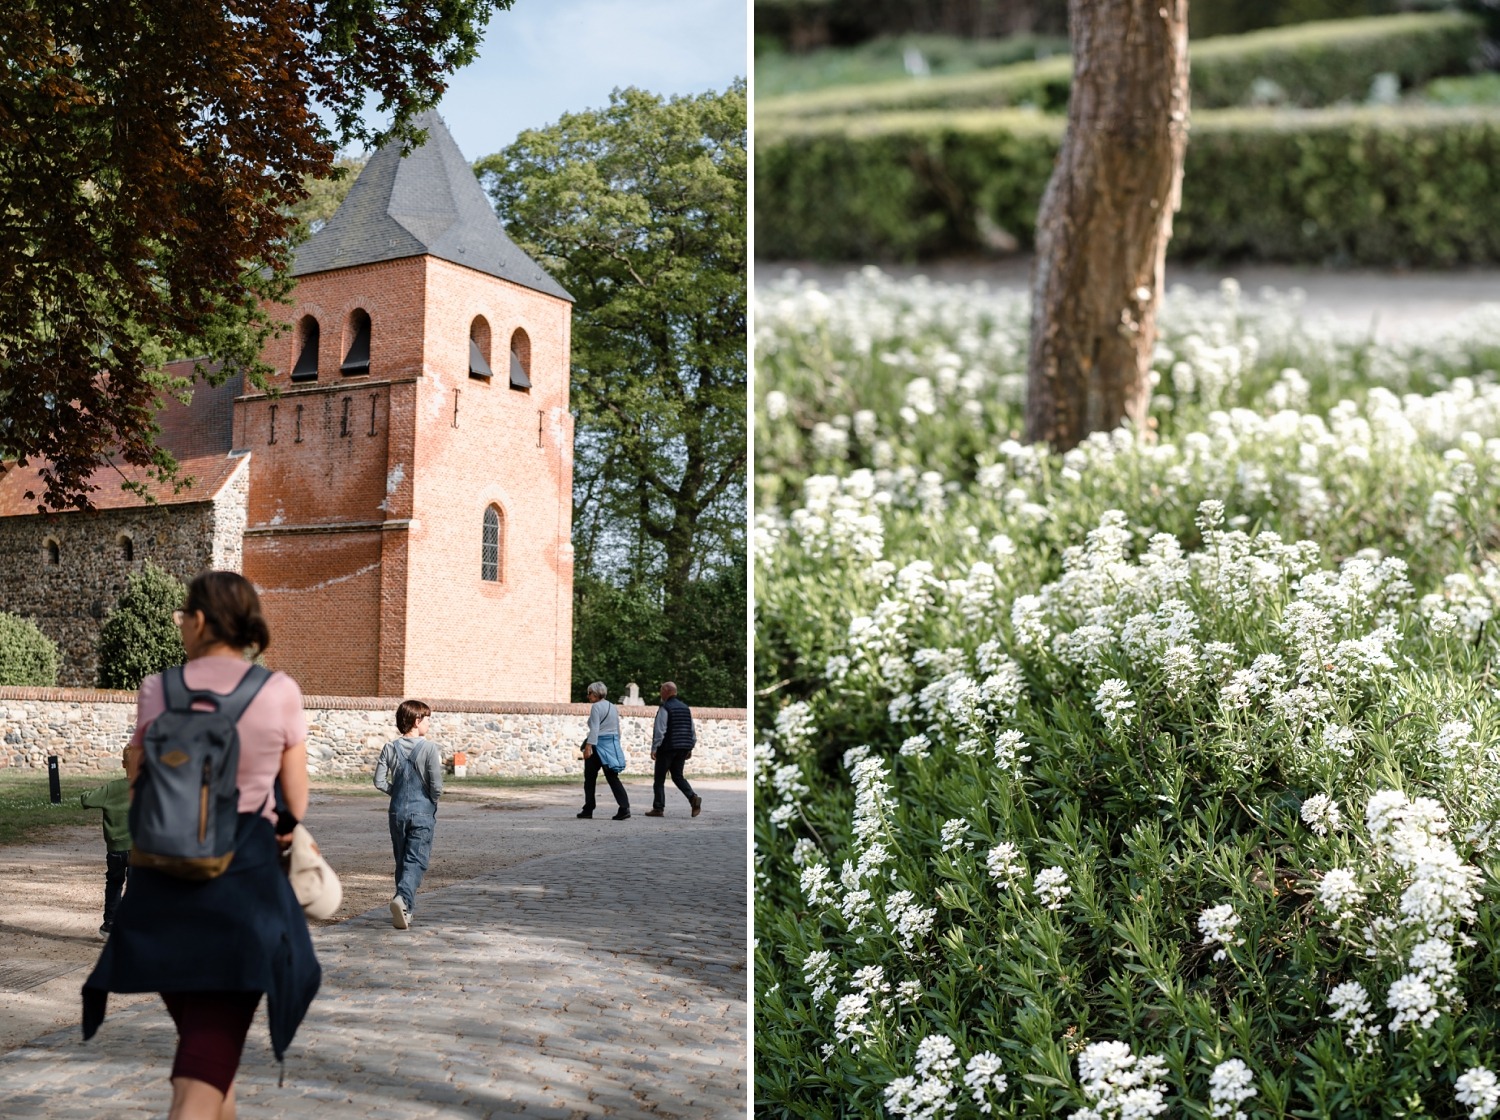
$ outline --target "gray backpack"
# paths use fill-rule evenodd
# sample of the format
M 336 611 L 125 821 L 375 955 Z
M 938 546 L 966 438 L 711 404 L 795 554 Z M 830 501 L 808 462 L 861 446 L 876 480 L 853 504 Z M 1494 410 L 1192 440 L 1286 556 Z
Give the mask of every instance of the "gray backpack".
M 129 817 L 133 846 L 129 858 L 130 866 L 148 868 L 189 880 L 208 880 L 222 874 L 233 860 L 239 797 L 237 781 L 240 746 L 235 724 L 272 673 L 254 664 L 230 695 L 188 689 L 180 665 L 162 673 L 166 710 L 151 723 L 144 736 L 142 763 L 136 778 Z M 194 703 L 212 703 L 213 711 L 193 710 Z

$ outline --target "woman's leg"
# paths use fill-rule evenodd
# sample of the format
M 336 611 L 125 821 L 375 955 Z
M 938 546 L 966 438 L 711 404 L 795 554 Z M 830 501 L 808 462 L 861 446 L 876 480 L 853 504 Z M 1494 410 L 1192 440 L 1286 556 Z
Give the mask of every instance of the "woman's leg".
M 163 997 L 180 1034 L 172 1071 L 173 1100 L 168 1120 L 235 1120 L 234 1078 L 260 993 L 230 992 L 164 993 Z

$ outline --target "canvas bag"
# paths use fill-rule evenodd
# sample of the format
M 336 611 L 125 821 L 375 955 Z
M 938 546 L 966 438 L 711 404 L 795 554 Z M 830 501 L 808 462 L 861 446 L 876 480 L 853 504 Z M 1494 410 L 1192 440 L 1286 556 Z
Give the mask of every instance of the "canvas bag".
M 303 824 L 297 823 L 291 834 L 291 843 L 284 857 L 289 880 L 299 903 L 307 916 L 320 919 L 330 918 L 338 909 L 342 900 L 342 886 L 336 874 L 321 853 L 311 834 Z
M 147 727 L 129 815 L 132 843 L 130 866 L 147 868 L 189 880 L 209 880 L 223 873 L 233 859 L 239 797 L 237 781 L 240 749 L 236 723 L 272 673 L 262 666 L 251 665 L 240 683 L 227 695 L 187 687 L 182 666 L 171 667 L 162 673 L 165 710 Z M 212 710 L 194 710 L 194 704 L 212 705 Z

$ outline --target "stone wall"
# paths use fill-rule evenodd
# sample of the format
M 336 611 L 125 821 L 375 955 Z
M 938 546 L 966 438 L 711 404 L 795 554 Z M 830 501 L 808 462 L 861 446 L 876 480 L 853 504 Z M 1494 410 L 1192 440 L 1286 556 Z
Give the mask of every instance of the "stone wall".
M 63 772 L 106 772 L 118 769 L 120 754 L 133 728 L 135 693 L 79 689 L 0 688 L 0 768 L 45 768 L 48 755 L 58 754 Z M 569 776 L 581 773 L 576 751 L 585 736 L 588 707 L 581 704 L 531 704 L 436 701 L 430 736 L 443 747 L 446 763 L 456 750 L 468 754 L 469 775 Z M 371 773 L 381 746 L 395 735 L 396 699 L 306 696 L 310 771 L 319 775 L 354 776 Z M 699 744 L 690 765 L 691 773 L 705 775 L 747 772 L 749 737 L 746 711 L 738 709 L 696 709 Z M 623 744 L 632 776 L 650 775 L 650 737 L 655 706 L 621 707 Z
M 0 609 L 35 622 L 60 648 L 59 686 L 88 687 L 97 681 L 97 646 L 100 628 L 126 586 L 128 577 L 149 561 L 185 582 L 217 561 L 232 559 L 237 550 L 215 540 L 219 506 L 233 519 L 236 485 L 231 481 L 220 500 L 147 507 L 0 518 Z M 238 493 L 238 525 L 243 526 L 243 489 Z M 49 547 L 56 544 L 55 563 Z M 249 477 L 243 470 L 236 479 Z

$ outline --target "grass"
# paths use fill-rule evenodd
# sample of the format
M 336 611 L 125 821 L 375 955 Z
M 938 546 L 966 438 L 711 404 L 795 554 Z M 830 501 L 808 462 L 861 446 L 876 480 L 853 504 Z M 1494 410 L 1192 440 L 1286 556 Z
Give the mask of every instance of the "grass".
M 0 845 L 37 843 L 62 827 L 83 824 L 100 825 L 101 817 L 99 810 L 85 810 L 79 804 L 79 795 L 119 776 L 117 772 L 75 777 L 63 776 L 61 782 L 62 801 L 60 805 L 51 804 L 46 770 L 0 770 Z

